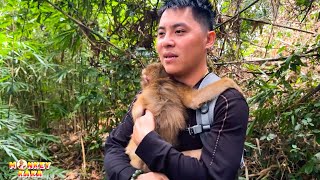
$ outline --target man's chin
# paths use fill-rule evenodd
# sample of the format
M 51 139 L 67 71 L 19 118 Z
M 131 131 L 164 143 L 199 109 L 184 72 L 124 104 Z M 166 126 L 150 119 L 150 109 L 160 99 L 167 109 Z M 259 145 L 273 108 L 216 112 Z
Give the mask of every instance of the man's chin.
M 164 66 L 166 72 L 170 75 L 174 76 L 177 72 L 177 70 L 173 67 Z
M 166 72 L 170 75 L 172 76 L 176 76 L 180 74 L 181 74 L 181 69 L 180 69 L 178 64 L 174 63 L 170 64 L 166 63 L 162 63 Z

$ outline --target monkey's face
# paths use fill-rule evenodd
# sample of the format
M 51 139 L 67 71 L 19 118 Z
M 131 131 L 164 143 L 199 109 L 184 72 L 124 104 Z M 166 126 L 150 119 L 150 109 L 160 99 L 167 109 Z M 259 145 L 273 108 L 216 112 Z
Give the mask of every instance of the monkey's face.
M 144 70 L 143 68 L 141 79 L 141 83 L 142 87 L 144 87 L 151 83 L 160 78 L 165 78 L 170 76 L 166 73 L 166 72 L 164 68 L 161 64 L 162 63 L 155 63 L 148 65 Z

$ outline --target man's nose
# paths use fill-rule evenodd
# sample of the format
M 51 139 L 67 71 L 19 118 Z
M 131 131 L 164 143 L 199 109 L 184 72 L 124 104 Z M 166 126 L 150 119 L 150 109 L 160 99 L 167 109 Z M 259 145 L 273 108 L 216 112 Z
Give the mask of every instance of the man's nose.
M 168 34 L 167 35 L 166 34 L 164 38 L 163 38 L 161 43 L 162 47 L 171 47 L 175 46 L 175 42 L 172 36 Z

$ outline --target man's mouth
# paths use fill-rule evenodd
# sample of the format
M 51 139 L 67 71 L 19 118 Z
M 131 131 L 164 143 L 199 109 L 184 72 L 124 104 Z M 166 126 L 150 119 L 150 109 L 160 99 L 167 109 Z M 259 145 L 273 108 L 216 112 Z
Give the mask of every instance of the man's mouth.
M 175 58 L 179 56 L 177 56 L 163 56 L 166 58 Z
M 170 53 L 165 53 L 167 54 L 163 54 L 165 55 L 163 56 L 166 61 L 171 61 L 178 57 L 176 54 Z

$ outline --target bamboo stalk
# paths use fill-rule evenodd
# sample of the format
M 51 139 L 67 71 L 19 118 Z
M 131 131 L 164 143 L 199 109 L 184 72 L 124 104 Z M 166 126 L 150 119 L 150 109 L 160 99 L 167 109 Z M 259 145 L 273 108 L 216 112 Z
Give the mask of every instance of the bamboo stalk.
M 86 176 L 86 158 L 84 146 L 82 135 L 82 132 L 80 135 L 80 139 L 82 151 L 82 157 L 83 161 L 82 166 L 82 170 Z

